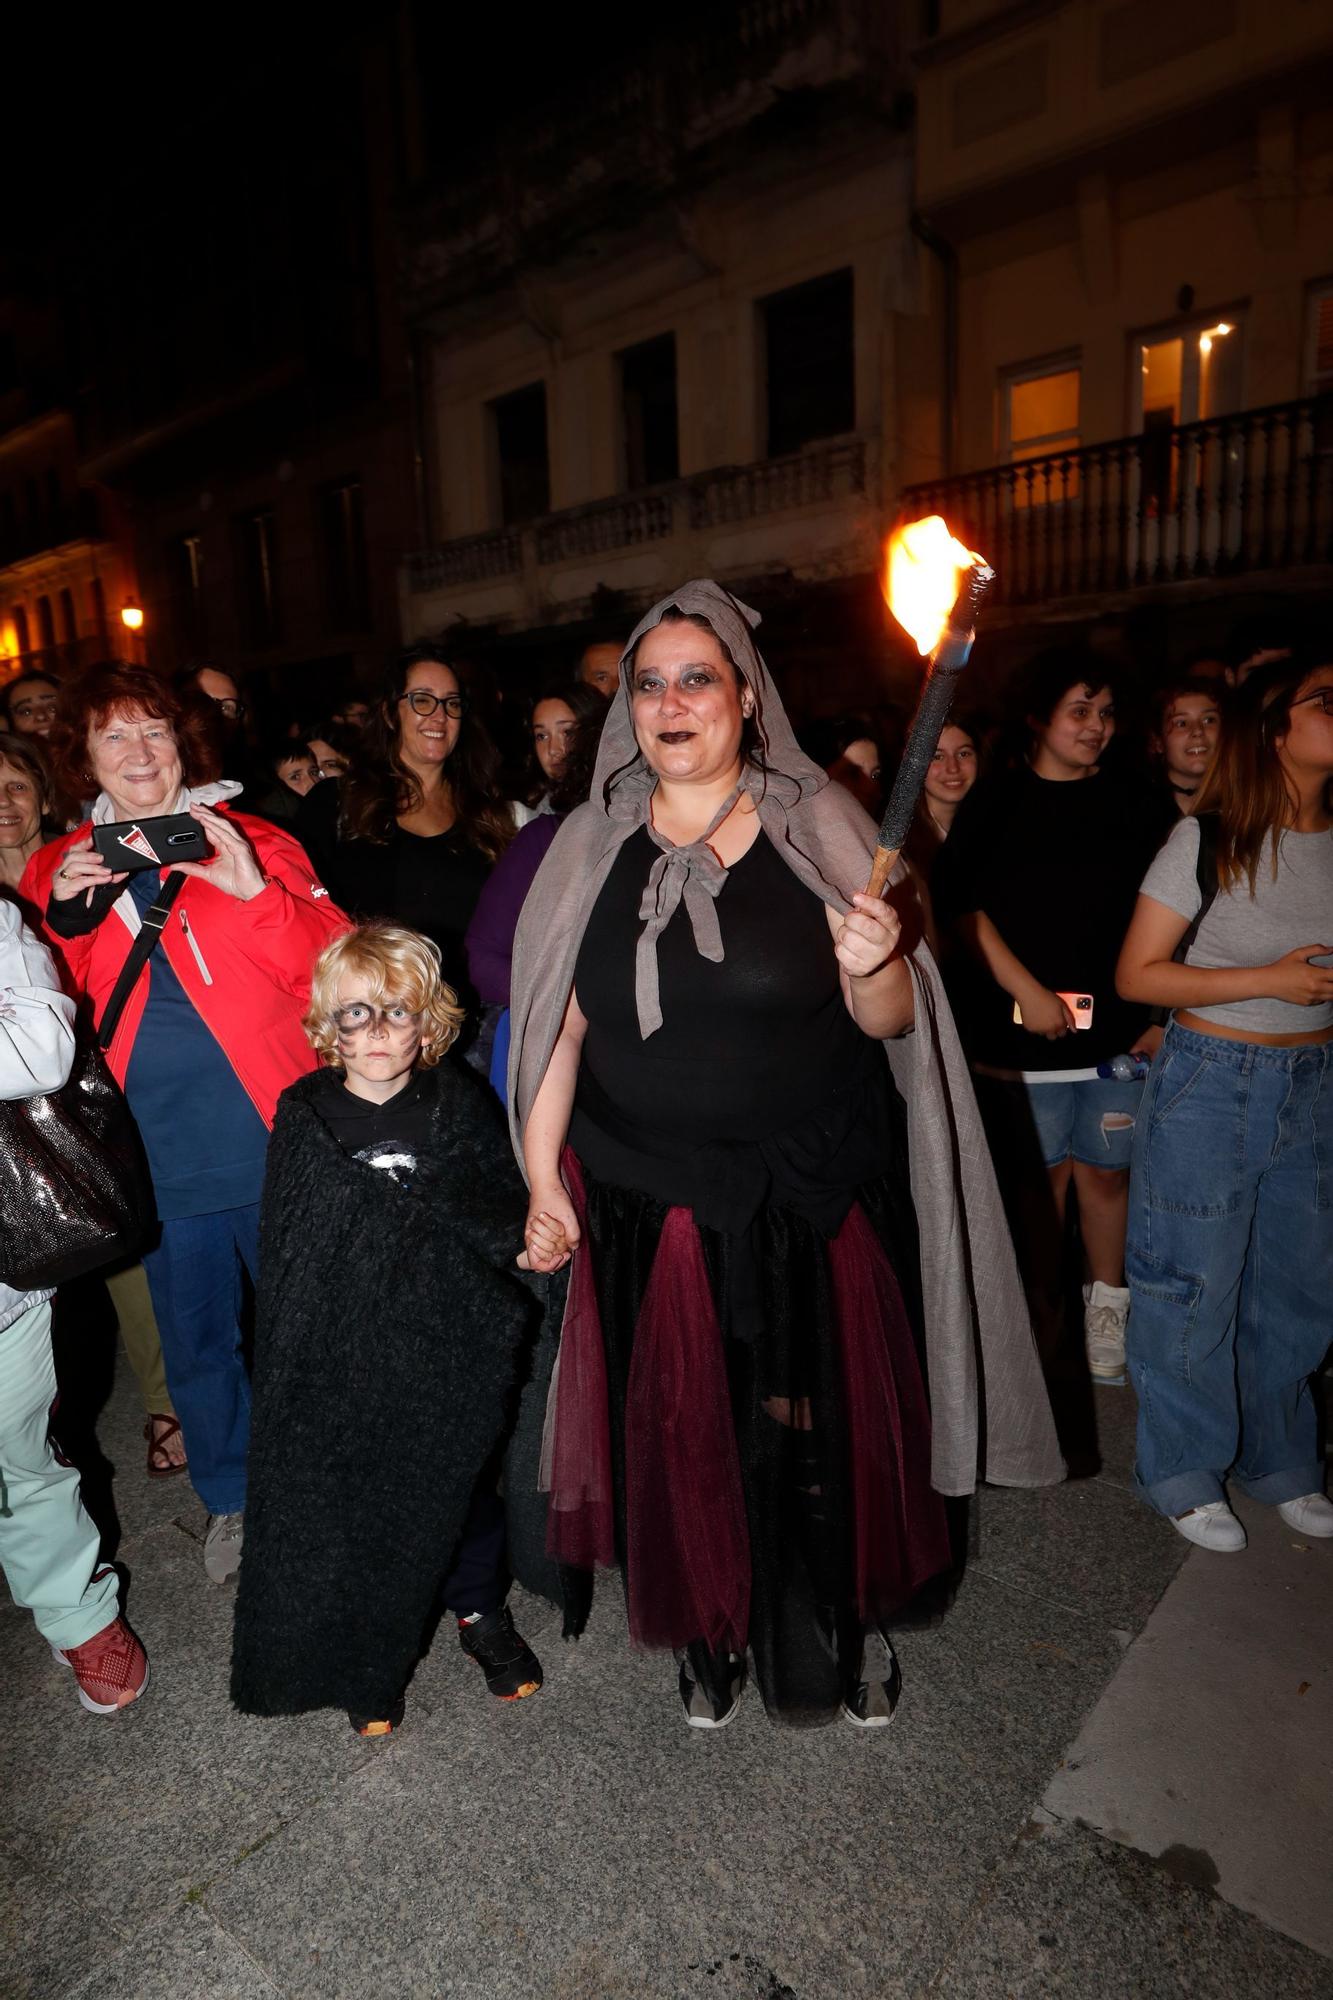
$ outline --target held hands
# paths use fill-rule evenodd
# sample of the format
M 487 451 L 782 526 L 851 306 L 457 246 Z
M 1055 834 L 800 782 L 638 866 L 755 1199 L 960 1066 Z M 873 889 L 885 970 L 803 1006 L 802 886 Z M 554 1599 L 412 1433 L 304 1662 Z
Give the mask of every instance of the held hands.
M 1144 1030 L 1127 1052 L 1132 1057 L 1139 1058 L 1150 1065 L 1155 1059 L 1164 1038 L 1164 1027 L 1153 1023 Z
M 1292 950 L 1266 968 L 1270 978 L 1264 990 L 1269 997 L 1299 1005 L 1314 1005 L 1333 1000 L 1333 968 L 1316 967 L 1309 962 L 1312 958 L 1333 954 L 1333 944 L 1306 944 Z
M 533 1185 L 524 1233 L 526 1249 L 516 1259 L 519 1268 L 547 1274 L 560 1270 L 568 1262 L 581 1239 L 579 1224 L 569 1197 L 559 1181 L 548 1187 Z
M 53 901 L 66 902 L 109 883 L 122 883 L 129 878 L 125 872 L 117 873 L 108 868 L 98 853 L 91 837 L 67 849 L 59 866 L 52 877 L 51 896 Z
M 182 861 L 174 863 L 171 872 L 202 877 L 219 890 L 242 902 L 249 902 L 268 885 L 253 848 L 243 832 L 229 821 L 206 806 L 193 803 L 188 810 L 200 825 L 213 854 L 210 861 Z
M 850 978 L 867 978 L 882 970 L 898 949 L 901 936 L 901 924 L 894 909 L 881 898 L 859 893 L 852 897 L 852 907 L 835 936 L 835 958 Z
M 1076 1025 L 1071 1011 L 1057 993 L 1035 984 L 1032 991 L 1018 1000 L 1017 1007 L 1022 1026 L 1029 1032 L 1053 1041 L 1074 1030 Z

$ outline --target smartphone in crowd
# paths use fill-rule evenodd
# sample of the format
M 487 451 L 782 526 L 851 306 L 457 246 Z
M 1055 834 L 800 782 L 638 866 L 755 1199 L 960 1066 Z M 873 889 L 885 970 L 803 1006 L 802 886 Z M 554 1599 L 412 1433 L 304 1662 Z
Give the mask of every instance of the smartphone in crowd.
M 95 826 L 93 830 L 94 846 L 100 858 L 112 871 L 133 873 L 149 867 L 164 868 L 178 861 L 206 860 L 211 853 L 201 826 L 189 813 L 182 813 L 134 821 L 118 822 Z
M 1056 996 L 1065 1003 L 1073 1016 L 1075 1028 L 1081 1031 L 1091 1030 L 1093 1020 L 1094 998 L 1089 993 L 1061 992 Z M 1024 1024 L 1019 1003 L 1015 1001 L 1013 1009 L 1013 1023 L 1021 1028 Z

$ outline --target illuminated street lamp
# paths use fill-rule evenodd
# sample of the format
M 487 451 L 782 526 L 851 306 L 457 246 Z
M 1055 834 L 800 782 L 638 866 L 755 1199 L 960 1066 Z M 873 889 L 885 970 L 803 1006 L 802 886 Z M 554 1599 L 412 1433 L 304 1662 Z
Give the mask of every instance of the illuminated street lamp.
M 144 622 L 144 612 L 136 599 L 132 597 L 125 600 L 120 614 L 123 625 L 130 631 L 137 633 L 142 629 Z

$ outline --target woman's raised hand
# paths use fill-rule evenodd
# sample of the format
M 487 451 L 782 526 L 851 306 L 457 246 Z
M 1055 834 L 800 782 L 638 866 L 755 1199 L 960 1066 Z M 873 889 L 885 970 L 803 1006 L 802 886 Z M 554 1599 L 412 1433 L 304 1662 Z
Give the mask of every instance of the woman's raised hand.
M 1333 1000 L 1333 968 L 1318 967 L 1308 962 L 1315 957 L 1333 955 L 1333 944 L 1306 944 L 1292 950 L 1266 968 L 1267 980 L 1264 991 L 1270 997 L 1299 1005 L 1313 1005 Z
M 196 803 L 189 806 L 190 814 L 198 821 L 213 852 L 213 859 L 206 862 L 179 861 L 173 864 L 171 872 L 200 876 L 216 888 L 240 901 L 252 901 L 268 884 L 251 844 L 243 832 L 226 818 L 208 807 Z
M 100 857 L 90 836 L 87 840 L 67 848 L 60 864 L 54 873 L 51 884 L 51 898 L 59 902 L 70 901 L 106 884 L 122 882 L 128 879 L 126 873 L 113 872 Z
M 552 1187 L 533 1187 L 524 1231 L 525 1249 L 516 1260 L 519 1268 L 547 1274 L 560 1270 L 569 1261 L 582 1236 L 573 1205 L 562 1185 L 558 1182 Z
M 835 938 L 835 955 L 841 967 L 853 978 L 869 977 L 883 968 L 897 951 L 901 935 L 901 924 L 894 909 L 883 899 L 859 893 L 852 897 L 852 906 Z

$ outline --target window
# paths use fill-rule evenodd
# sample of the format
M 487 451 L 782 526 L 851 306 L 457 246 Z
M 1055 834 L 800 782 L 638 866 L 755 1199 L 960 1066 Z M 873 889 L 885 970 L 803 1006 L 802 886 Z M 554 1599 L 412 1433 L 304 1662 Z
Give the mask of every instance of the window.
M 623 449 L 622 482 L 627 490 L 674 480 L 679 472 L 676 349 L 674 334 L 669 333 L 624 350 L 618 355 Z
M 204 552 L 202 535 L 192 533 L 177 538 L 168 548 L 168 565 L 178 635 L 185 651 L 202 651 L 207 645 L 203 593 L 204 571 Z
M 73 597 L 69 589 L 65 588 L 60 591 L 59 600 L 61 640 L 65 646 L 72 647 L 77 644 L 78 636 L 77 621 Z
M 12 615 L 17 651 L 20 657 L 27 655 L 31 650 L 30 628 L 25 608 L 19 604 L 13 608 Z
M 489 403 L 497 475 L 501 524 L 507 526 L 533 519 L 550 512 L 550 497 L 546 395 L 545 384 L 537 383 Z
M 1135 341 L 1136 364 L 1131 369 L 1135 425 L 1144 436 L 1141 454 L 1142 506 L 1150 517 L 1175 506 L 1179 427 L 1234 412 L 1241 407 L 1242 326 L 1237 314 L 1196 321 Z
M 363 628 L 369 625 L 369 589 L 362 491 L 359 479 L 351 478 L 330 484 L 320 495 L 321 533 L 328 611 L 331 624 L 337 630 Z
M 1333 393 L 1333 279 L 1313 287 L 1308 299 L 1305 363 L 1304 370 L 1304 393 L 1312 395 Z
M 276 562 L 276 528 L 272 509 L 258 509 L 241 516 L 237 523 L 241 576 L 248 637 L 253 646 L 262 648 L 276 643 L 279 633 Z
M 40 644 L 43 651 L 53 651 L 57 643 L 53 610 L 50 597 L 44 594 L 37 597 L 36 606 Z
M 853 273 L 846 268 L 771 296 L 760 302 L 764 344 L 767 454 L 774 457 L 792 452 L 815 440 L 842 435 L 855 429 Z
M 1060 458 L 1079 449 L 1081 372 L 1076 359 L 1029 364 L 1007 372 L 1002 379 L 1001 410 L 1001 455 L 1011 463 L 1046 458 Z M 1012 496 L 1013 506 L 1020 508 L 1076 498 L 1078 491 L 1078 465 L 1063 465 L 1016 476 Z
M 93 577 L 90 587 L 90 599 L 93 624 L 100 648 L 105 651 L 108 645 L 108 631 L 105 595 L 104 587 L 100 578 Z

